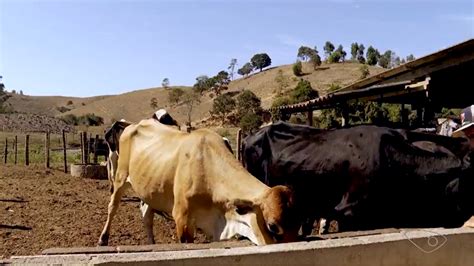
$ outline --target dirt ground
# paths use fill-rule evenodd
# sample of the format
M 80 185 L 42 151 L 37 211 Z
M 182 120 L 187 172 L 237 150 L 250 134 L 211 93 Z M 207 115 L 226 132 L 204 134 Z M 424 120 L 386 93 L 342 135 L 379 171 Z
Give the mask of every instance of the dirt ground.
M 107 216 L 107 206 L 109 199 L 109 189 L 107 180 L 96 180 L 75 178 L 58 170 L 46 169 L 42 166 L 31 166 L 0 165 L 0 257 L 7 258 L 13 255 L 29 255 L 40 254 L 42 250 L 53 247 L 95 246 Z M 109 245 L 133 245 L 146 244 L 146 235 L 143 228 L 138 207 L 139 203 L 131 201 L 122 201 L 118 212 L 112 224 Z M 175 223 L 155 215 L 154 224 L 155 242 L 160 243 L 175 243 Z M 202 235 L 195 242 L 205 242 Z M 129 191 L 124 198 L 133 196 L 133 192 Z

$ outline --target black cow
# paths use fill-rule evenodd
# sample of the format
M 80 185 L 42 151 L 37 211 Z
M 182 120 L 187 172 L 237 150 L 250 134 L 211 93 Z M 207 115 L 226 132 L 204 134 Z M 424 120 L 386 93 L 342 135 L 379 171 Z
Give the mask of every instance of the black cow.
M 410 132 L 375 126 L 357 126 L 350 128 L 334 130 L 323 130 L 305 126 L 278 122 L 260 130 L 243 141 L 243 163 L 249 172 L 270 186 L 283 184 L 293 187 L 303 214 L 310 219 L 312 227 L 312 218 L 327 218 L 339 220 L 341 229 L 356 230 L 386 227 L 408 227 L 459 226 L 473 214 L 474 194 L 473 178 L 469 160 L 455 155 L 460 149 L 449 153 L 442 148 L 430 150 L 425 146 L 423 150 L 412 144 L 409 139 L 421 141 L 418 135 L 413 136 Z M 306 226 L 303 231 L 307 235 L 311 227 Z M 459 141 L 467 144 L 466 140 Z
M 89 153 L 97 154 L 97 156 L 104 156 L 107 158 L 109 155 L 109 148 L 105 139 L 98 138 L 97 144 L 96 146 L 95 139 L 96 138 L 90 138 L 88 142 L 88 149 Z

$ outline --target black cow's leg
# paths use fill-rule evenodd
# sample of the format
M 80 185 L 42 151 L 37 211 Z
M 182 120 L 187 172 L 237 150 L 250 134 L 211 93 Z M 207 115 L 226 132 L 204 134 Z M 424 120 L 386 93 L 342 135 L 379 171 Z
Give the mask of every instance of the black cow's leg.
M 140 207 L 142 214 L 142 218 L 145 229 L 147 236 L 148 244 L 155 244 L 153 230 L 153 226 L 154 210 L 147 204 L 141 201 L 140 203 Z

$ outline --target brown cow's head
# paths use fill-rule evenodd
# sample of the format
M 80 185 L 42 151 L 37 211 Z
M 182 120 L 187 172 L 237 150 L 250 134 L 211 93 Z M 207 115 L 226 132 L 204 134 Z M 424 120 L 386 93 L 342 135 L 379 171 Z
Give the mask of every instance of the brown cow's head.
M 291 242 L 297 240 L 298 232 L 301 223 L 295 207 L 293 192 L 288 188 L 284 186 L 276 186 L 269 189 L 260 197 L 254 202 L 246 200 L 234 200 L 229 207 L 234 210 L 238 217 L 234 216 L 231 220 L 240 220 L 240 223 L 247 224 L 252 228 L 252 233 L 245 236 L 257 244 L 267 244 L 279 242 Z M 239 234 L 241 230 L 234 230 Z
M 275 186 L 268 190 L 261 199 L 260 206 L 266 224 L 266 228 L 271 235 L 275 238 L 277 242 L 289 242 L 296 241 L 300 224 L 300 221 L 298 213 L 295 207 L 295 202 L 292 190 L 285 186 Z

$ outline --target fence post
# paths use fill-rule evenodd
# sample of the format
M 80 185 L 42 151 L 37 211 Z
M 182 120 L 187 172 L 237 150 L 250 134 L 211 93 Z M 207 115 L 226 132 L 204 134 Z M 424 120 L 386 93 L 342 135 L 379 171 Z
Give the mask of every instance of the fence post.
M 64 165 L 64 172 L 67 173 L 67 159 L 66 142 L 66 134 L 64 128 L 62 131 L 62 137 L 63 149 Z
M 98 145 L 99 135 L 96 134 L 95 138 L 94 147 L 94 156 L 93 161 L 94 159 L 94 164 L 97 164 L 98 162 L 97 153 Z
M 83 132 L 80 132 L 79 134 L 81 146 L 80 145 L 81 149 L 81 163 L 84 164 L 85 164 L 84 157 L 84 151 L 83 136 Z
M 45 166 L 46 168 L 50 168 L 50 136 L 49 131 L 46 131 L 45 136 Z
M 25 165 L 28 166 L 29 164 L 29 137 L 28 133 L 25 137 Z
M 9 139 L 5 138 L 5 142 L 4 153 L 4 164 L 8 163 L 7 162 L 8 150 L 8 140 Z
M 88 159 L 88 142 L 87 140 L 88 136 L 87 132 L 82 132 L 82 136 L 83 150 L 83 164 L 88 164 L 89 160 Z
M 241 159 L 241 143 L 242 131 L 240 128 L 237 132 L 236 149 L 236 155 L 238 160 L 241 161 L 242 157 Z
M 18 147 L 17 148 L 18 144 L 18 140 L 17 135 L 15 135 L 14 144 L 14 162 L 15 166 L 17 163 L 17 159 Z

